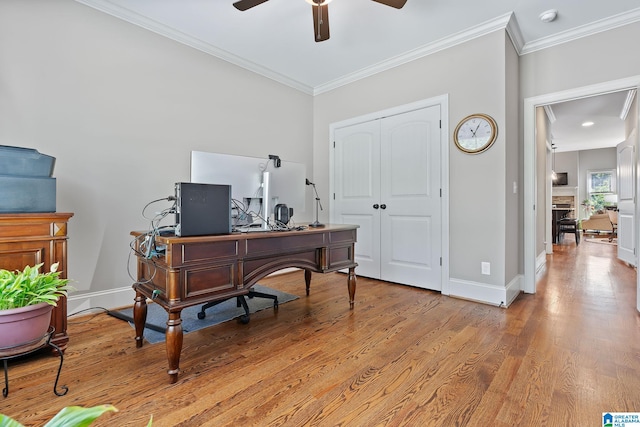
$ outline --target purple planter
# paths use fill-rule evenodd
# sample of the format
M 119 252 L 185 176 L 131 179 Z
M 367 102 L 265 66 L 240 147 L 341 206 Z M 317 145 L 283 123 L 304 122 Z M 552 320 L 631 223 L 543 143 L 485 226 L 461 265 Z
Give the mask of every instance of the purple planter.
M 39 303 L 39 304 L 18 308 L 6 310 L 0 310 L 0 348 L 8 348 L 25 344 L 43 337 L 47 333 L 51 320 L 51 313 L 53 306 L 46 303 Z

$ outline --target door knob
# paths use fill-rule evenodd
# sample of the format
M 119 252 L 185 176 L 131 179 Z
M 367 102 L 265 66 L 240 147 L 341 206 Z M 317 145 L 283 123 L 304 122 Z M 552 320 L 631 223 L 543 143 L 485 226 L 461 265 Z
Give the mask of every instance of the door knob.
M 378 204 L 374 204 L 373 207 L 374 209 L 378 209 L 379 207 L 379 205 Z
M 386 204 L 383 204 L 381 205 L 380 206 L 381 209 L 386 209 Z

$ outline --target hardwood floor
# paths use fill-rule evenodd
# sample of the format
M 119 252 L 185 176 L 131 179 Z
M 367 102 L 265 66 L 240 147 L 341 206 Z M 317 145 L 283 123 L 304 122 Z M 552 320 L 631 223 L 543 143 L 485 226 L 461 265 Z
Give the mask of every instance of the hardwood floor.
M 133 329 L 128 324 L 104 314 L 69 318 L 70 341 L 59 383 L 69 386 L 68 395 L 59 398 L 51 392 L 58 360 L 45 354 L 9 363 L 10 394 L 0 400 L 0 410 L 29 426 L 41 425 L 64 406 L 111 403 L 120 410 L 97 419 L 97 426 L 144 426 L 153 414 L 153 426 L 454 426 L 600 426 L 603 411 L 640 411 L 640 317 L 636 309 L 635 270 L 614 259 L 615 246 L 583 242 L 577 248 L 569 236 L 549 259 L 535 295 L 523 294 L 507 309 L 465 301 L 414 288 L 359 278 L 355 309 L 350 311 L 345 278 L 342 274 L 313 275 L 311 296 L 305 297 L 302 271 L 268 279 L 261 283 L 301 296 L 298 300 L 281 305 L 277 313 L 270 309 L 253 314 L 249 325 L 232 321 L 185 335 L 181 364 L 182 372 L 177 384 L 169 385 L 164 343 L 135 348 Z

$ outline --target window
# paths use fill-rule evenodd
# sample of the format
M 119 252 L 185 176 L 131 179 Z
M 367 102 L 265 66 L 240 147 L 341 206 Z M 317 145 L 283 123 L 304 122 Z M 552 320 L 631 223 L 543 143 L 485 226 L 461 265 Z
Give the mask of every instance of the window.
M 593 209 L 597 211 L 603 209 L 606 205 L 610 205 L 616 193 L 616 172 L 613 168 L 606 170 L 602 170 L 588 171 L 587 176 L 587 187 L 588 199 L 591 203 Z

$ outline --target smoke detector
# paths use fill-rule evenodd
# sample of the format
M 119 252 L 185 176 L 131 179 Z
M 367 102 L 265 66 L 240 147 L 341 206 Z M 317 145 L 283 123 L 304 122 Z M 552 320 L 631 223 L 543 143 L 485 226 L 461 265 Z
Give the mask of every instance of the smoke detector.
M 554 9 L 550 9 L 540 14 L 539 17 L 542 22 L 548 23 L 554 21 L 557 17 L 558 12 Z

